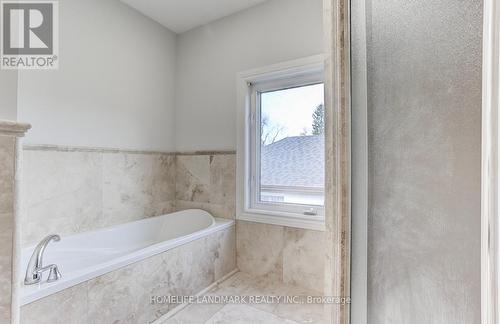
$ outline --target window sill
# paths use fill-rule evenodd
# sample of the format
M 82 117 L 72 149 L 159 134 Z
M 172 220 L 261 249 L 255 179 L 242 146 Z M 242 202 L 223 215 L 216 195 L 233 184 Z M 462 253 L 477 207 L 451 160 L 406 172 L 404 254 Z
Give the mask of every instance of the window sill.
M 324 217 L 320 216 L 314 216 L 308 217 L 303 215 L 290 213 L 265 211 L 251 209 L 243 212 L 239 212 L 237 215 L 237 220 L 247 221 L 289 227 L 298 228 L 321 231 L 325 231 L 325 226 Z

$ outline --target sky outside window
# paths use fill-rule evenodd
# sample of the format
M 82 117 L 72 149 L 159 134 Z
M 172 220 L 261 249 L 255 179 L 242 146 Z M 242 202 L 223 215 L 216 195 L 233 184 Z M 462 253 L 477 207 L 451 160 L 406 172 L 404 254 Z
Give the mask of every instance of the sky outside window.
M 313 114 L 316 108 L 324 102 L 324 88 L 323 83 L 288 89 L 262 93 L 261 96 L 261 112 L 262 132 L 263 140 L 266 135 L 268 136 L 263 144 L 269 144 L 291 136 L 312 135 Z

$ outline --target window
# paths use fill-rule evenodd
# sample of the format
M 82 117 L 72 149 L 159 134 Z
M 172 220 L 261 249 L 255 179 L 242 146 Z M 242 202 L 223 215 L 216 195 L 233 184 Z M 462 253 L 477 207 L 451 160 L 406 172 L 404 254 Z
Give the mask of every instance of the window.
M 244 130 L 239 136 L 238 153 L 238 166 L 240 179 L 238 187 L 239 196 L 238 218 L 248 220 L 297 227 L 320 229 L 324 228 L 324 150 L 324 95 L 323 70 L 320 58 L 316 57 L 314 63 L 307 59 L 308 65 L 303 61 L 287 62 L 282 68 L 275 66 L 250 73 L 250 76 L 241 78 L 240 107 L 245 113 L 240 116 L 243 120 L 240 124 Z

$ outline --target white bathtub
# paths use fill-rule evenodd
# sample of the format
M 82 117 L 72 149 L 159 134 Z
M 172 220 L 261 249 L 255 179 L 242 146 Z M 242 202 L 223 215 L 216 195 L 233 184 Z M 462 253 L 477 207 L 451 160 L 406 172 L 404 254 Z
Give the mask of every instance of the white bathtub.
M 231 226 L 235 224 L 233 220 L 215 218 L 207 212 L 202 210 L 192 209 L 115 226 L 98 230 L 65 237 L 61 235 L 61 241 L 50 243 L 45 251 L 43 265 L 57 264 L 62 275 L 61 279 L 52 283 L 45 282 L 48 273 L 45 273 L 41 283 L 33 285 L 22 285 L 21 294 L 21 306 L 39 299 L 135 262 L 139 261 Z M 31 246 L 22 250 L 21 265 L 22 279 L 24 279 L 27 264 L 35 246 Z

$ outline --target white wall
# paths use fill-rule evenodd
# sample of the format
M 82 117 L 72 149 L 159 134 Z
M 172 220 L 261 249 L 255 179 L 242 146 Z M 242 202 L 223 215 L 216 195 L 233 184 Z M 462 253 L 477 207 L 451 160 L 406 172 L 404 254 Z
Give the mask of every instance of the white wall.
M 33 128 L 26 137 L 26 144 L 47 144 L 169 151 L 214 150 L 235 150 L 236 89 L 235 85 L 236 74 L 243 70 L 322 53 L 322 0 L 274 0 L 177 36 L 170 31 L 116 0 L 66 0 L 60 3 L 60 69 L 55 71 L 23 71 L 19 72 L 18 119 L 32 124 Z M 1 108 L 0 117 L 5 114 Z
M 32 123 L 33 127 L 26 139 L 27 144 L 50 144 L 137 149 L 174 150 L 174 118 L 175 34 L 116 0 L 65 0 L 59 2 L 60 20 L 60 69 L 55 71 L 22 71 L 19 75 L 19 100 L 18 112 L 19 120 Z
M 177 66 L 178 72 L 176 92 L 176 148 L 180 151 L 207 150 L 234 150 L 236 146 L 236 76 L 238 72 L 271 64 L 321 53 L 323 52 L 322 0 L 274 0 L 179 35 L 177 42 Z
M 17 86 L 18 76 L 17 71 L 13 70 L 0 70 L 0 119 L 7 120 L 15 121 L 17 118 Z

